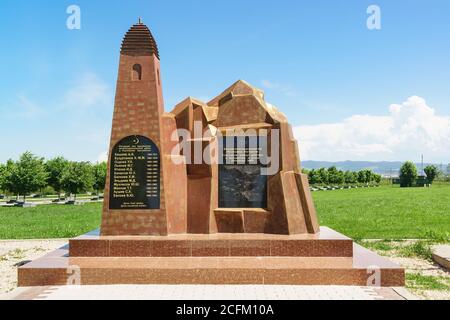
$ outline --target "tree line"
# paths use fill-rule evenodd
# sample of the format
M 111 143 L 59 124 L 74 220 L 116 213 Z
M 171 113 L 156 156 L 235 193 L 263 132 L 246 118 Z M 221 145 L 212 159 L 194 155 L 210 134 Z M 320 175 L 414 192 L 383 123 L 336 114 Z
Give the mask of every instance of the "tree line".
M 308 170 L 303 170 L 308 176 L 310 185 L 326 185 L 333 184 L 331 185 L 353 184 L 360 183 L 364 184 L 375 183 L 379 184 L 382 180 L 382 176 L 373 172 L 372 170 L 367 169 L 356 172 L 352 171 L 346 171 L 338 170 L 334 165 L 333 167 Z
M 375 183 L 378 184 L 382 181 L 382 176 L 373 172 L 372 170 L 367 169 L 356 172 L 352 171 L 346 171 L 338 170 L 334 165 L 333 167 L 308 170 L 303 170 L 303 172 L 307 174 L 311 185 L 331 185 L 354 184 L 360 183 L 365 184 Z M 400 167 L 399 177 L 401 186 L 406 187 L 410 187 L 416 185 L 416 181 L 420 177 L 416 166 L 413 162 L 407 161 Z M 428 165 L 423 170 L 427 180 L 427 184 L 432 184 L 441 174 L 437 166 L 433 165 Z
M 57 194 L 60 200 L 62 191 L 70 195 L 74 195 L 76 200 L 77 194 L 93 190 L 97 192 L 97 196 L 104 189 L 106 178 L 106 163 L 101 163 L 93 164 L 89 162 L 76 162 L 70 161 L 62 157 L 57 157 L 50 160 L 46 160 L 29 152 L 26 152 L 20 156 L 19 161 L 8 160 L 6 164 L 0 164 L 0 190 L 16 196 L 23 196 L 25 202 L 27 196 L 34 192 L 39 192 L 50 186 Z

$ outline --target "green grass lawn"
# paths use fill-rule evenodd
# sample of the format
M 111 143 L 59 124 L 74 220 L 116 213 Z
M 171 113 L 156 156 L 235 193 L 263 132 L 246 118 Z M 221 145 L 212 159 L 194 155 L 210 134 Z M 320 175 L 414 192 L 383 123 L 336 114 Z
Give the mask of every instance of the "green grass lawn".
M 46 205 L 30 208 L 0 208 L 0 239 L 34 239 L 57 238 L 68 238 L 77 236 L 93 230 L 99 227 L 101 219 L 101 213 L 102 203 L 90 203 L 82 206 Z
M 411 239 L 428 238 L 437 239 L 448 238 L 450 234 L 450 184 L 445 185 L 436 185 L 431 188 L 419 188 L 401 189 L 397 187 L 390 187 L 314 192 L 313 195 L 318 212 L 321 225 L 330 227 L 355 239 Z M 100 227 L 101 203 L 92 203 L 81 206 L 72 206 L 56 205 L 40 206 L 33 208 L 0 208 L 0 239 L 25 239 L 74 237 Z
M 430 238 L 441 239 L 450 237 L 450 184 L 435 185 L 431 188 L 403 188 L 388 186 L 378 188 L 343 190 L 315 192 L 313 194 L 321 225 L 330 227 L 355 239 L 409 239 Z

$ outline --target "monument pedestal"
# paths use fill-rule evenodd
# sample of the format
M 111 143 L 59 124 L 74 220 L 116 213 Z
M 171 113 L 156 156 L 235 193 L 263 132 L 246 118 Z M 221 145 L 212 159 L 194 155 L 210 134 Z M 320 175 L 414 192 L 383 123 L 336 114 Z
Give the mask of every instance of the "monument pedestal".
M 19 286 L 40 286 L 65 285 L 73 281 L 74 272 L 80 271 L 80 285 L 137 284 L 252 284 L 315 285 L 345 285 L 366 286 L 371 284 L 374 272 L 378 274 L 381 286 L 404 286 L 404 269 L 397 265 L 353 243 L 352 240 L 328 228 L 322 228 L 318 235 L 298 235 L 284 236 L 260 234 L 177 235 L 162 237 L 102 237 L 92 233 L 70 240 L 69 246 L 60 249 L 44 257 L 19 268 L 18 275 Z

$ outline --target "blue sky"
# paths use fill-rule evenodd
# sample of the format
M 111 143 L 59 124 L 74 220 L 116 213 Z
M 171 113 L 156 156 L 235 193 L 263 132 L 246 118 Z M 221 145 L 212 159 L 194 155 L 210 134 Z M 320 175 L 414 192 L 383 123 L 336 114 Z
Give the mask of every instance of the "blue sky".
M 243 79 L 264 90 L 268 101 L 287 114 L 298 138 L 304 159 L 323 160 L 418 160 L 423 152 L 427 161 L 450 163 L 450 2 L 446 0 L 403 0 L 391 1 L 371 0 L 266 1 L 246 0 L 210 1 L 204 0 L 178 1 L 120 0 L 22 1 L 2 0 L 0 4 L 0 31 L 2 42 L 0 70 L 0 134 L 3 139 L 0 155 L 0 161 L 15 158 L 26 149 L 46 157 L 62 155 L 70 159 L 95 161 L 108 147 L 120 45 L 124 33 L 140 16 L 152 31 L 160 48 L 164 94 L 167 111 L 188 95 L 206 100 L 215 96 L 238 79 Z M 81 8 L 81 30 L 67 30 L 67 7 L 73 3 Z M 381 8 L 381 30 L 369 30 L 366 25 L 367 9 L 373 3 Z

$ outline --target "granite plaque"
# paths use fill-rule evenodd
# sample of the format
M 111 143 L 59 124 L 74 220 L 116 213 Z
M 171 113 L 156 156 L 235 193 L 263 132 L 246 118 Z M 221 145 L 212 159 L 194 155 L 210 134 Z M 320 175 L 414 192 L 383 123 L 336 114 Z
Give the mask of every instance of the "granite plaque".
M 142 136 L 129 136 L 117 143 L 113 149 L 111 157 L 110 178 L 110 199 L 109 208 L 112 210 L 131 210 L 154 209 L 160 209 L 160 155 L 158 147 L 152 140 Z
M 261 174 L 261 170 L 264 166 L 264 162 L 260 161 L 266 156 L 266 145 L 267 141 L 266 137 L 226 137 L 222 140 L 220 149 L 221 151 L 222 163 L 219 167 L 219 208 L 267 208 L 267 176 Z

